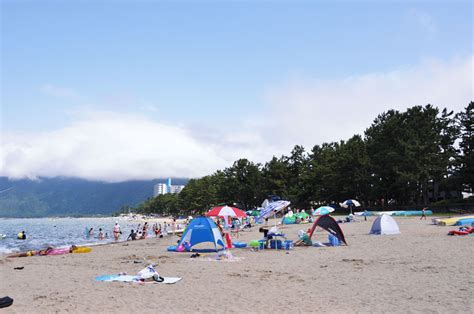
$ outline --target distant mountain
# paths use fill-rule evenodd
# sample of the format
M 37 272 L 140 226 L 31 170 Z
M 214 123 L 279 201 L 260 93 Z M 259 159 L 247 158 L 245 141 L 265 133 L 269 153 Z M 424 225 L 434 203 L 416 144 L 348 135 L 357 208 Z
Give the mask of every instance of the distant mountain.
M 118 211 L 125 205 L 134 206 L 153 196 L 153 188 L 156 183 L 165 183 L 167 179 L 158 179 L 146 181 L 129 181 L 117 183 L 110 183 L 71 178 L 41 178 L 37 180 L 11 180 L 5 177 L 0 177 L 0 217 L 36 217 L 59 216 L 76 216 L 109 215 Z M 174 185 L 186 184 L 189 179 L 171 179 Z

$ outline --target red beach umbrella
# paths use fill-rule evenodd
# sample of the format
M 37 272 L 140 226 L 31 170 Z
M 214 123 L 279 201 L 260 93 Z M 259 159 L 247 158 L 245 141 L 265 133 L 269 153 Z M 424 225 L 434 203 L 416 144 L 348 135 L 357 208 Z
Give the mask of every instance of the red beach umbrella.
M 240 218 L 243 217 L 247 217 L 247 214 L 243 211 L 237 208 L 228 206 L 219 206 L 212 208 L 208 213 L 207 211 L 206 216 L 213 217 L 236 217 Z

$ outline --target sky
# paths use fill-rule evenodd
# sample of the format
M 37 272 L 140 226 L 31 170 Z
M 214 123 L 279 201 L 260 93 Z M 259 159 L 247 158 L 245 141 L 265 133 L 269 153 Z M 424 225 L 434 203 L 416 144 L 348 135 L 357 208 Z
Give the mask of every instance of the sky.
M 309 151 L 316 144 L 347 139 L 356 134 L 362 134 L 378 115 L 390 109 L 404 110 L 410 106 L 431 104 L 459 112 L 473 99 L 473 7 L 472 1 L 242 1 L 17 1 L 1 0 L 1 48 L 0 175 L 12 178 L 29 178 L 67 176 L 112 182 L 167 177 L 200 177 L 229 166 L 237 159 L 244 158 L 263 163 L 275 155 L 289 154 L 294 145 L 302 145 Z

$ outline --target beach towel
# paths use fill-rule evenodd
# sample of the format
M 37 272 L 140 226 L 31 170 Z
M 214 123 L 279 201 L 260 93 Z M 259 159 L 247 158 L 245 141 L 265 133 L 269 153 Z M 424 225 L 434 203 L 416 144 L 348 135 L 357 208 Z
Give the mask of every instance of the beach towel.
M 94 279 L 97 281 L 107 281 L 124 282 L 147 283 L 158 283 L 173 284 L 183 279 L 179 277 L 164 277 L 160 276 L 156 270 L 155 270 L 153 265 L 150 265 L 138 272 L 137 276 L 125 275 L 127 274 L 109 275 L 99 276 Z
M 123 275 L 102 275 L 104 276 L 99 276 L 95 278 L 96 281 L 113 282 L 121 282 L 144 283 L 154 283 L 173 284 L 181 280 L 183 278 L 177 277 L 161 277 L 157 279 L 160 281 L 153 280 L 155 279 L 147 281 L 139 276 Z

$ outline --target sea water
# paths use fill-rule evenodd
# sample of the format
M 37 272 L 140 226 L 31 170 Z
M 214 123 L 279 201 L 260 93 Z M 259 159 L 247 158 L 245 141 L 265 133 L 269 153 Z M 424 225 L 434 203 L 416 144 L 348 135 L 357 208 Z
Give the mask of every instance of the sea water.
M 14 252 L 43 249 L 49 246 L 57 247 L 67 247 L 71 245 L 94 245 L 111 242 L 114 242 L 113 229 L 116 221 L 120 224 L 122 233 L 120 240 L 125 240 L 131 229 L 136 230 L 139 222 L 129 221 L 123 219 L 111 218 L 43 218 L 21 219 L 0 219 L 0 235 L 4 234 L 6 237 L 0 237 L 0 255 L 2 255 Z M 100 240 L 97 237 L 99 232 L 99 228 L 102 228 L 103 233 L 108 235 L 108 239 Z M 24 230 L 26 234 L 26 240 L 21 240 L 17 239 L 17 234 Z M 94 234 L 91 238 L 85 230 L 94 229 Z

